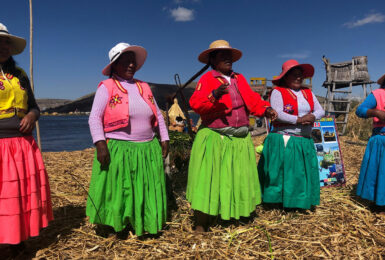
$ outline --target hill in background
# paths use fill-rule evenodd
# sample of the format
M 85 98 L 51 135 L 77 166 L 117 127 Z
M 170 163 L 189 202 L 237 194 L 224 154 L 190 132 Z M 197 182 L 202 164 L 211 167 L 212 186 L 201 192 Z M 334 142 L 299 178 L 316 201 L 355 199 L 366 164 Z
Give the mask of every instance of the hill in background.
M 36 100 L 41 110 L 43 111 L 47 109 L 56 107 L 64 105 L 69 103 L 72 102 L 71 100 L 67 99 L 38 99 Z
M 63 100 L 58 100 L 63 102 L 62 103 L 56 102 L 57 106 L 48 106 L 46 101 L 45 103 L 38 99 L 38 104 L 43 112 L 53 113 L 54 112 L 60 113 L 79 112 L 87 112 L 91 111 L 91 109 L 95 93 L 95 92 L 79 98 L 73 101 Z M 156 101 L 157 101 L 158 105 L 162 110 L 166 110 L 166 97 L 171 94 L 176 92 L 178 88 L 174 85 L 166 84 L 148 83 L 150 86 Z M 193 82 L 182 91 L 188 101 L 195 89 L 196 84 L 197 83 Z M 53 101 L 52 104 L 56 104 Z
M 53 113 L 55 112 L 59 113 L 80 112 L 90 112 L 92 105 L 95 93 L 96 92 L 89 94 L 72 101 L 64 99 L 38 99 L 37 101 L 40 107 L 43 112 Z M 177 91 L 177 86 L 170 84 L 165 84 L 149 83 L 149 84 L 157 102 L 159 107 L 163 110 L 167 109 L 166 108 L 166 100 L 167 96 Z M 196 82 L 193 82 L 182 91 L 188 101 L 192 95 L 194 91 L 196 86 Z M 323 105 L 325 98 L 320 96 L 316 96 L 322 106 Z

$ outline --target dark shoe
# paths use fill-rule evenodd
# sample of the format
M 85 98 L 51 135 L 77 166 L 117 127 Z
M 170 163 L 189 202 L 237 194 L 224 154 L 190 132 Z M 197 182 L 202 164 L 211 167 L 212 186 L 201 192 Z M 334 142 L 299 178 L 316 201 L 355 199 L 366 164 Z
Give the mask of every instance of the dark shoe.
M 114 235 L 115 235 L 115 233 L 114 229 L 110 226 L 99 224 L 98 223 L 95 231 L 97 235 L 106 238 L 108 238 Z
M 14 245 L 10 245 L 10 251 L 11 257 L 12 259 L 16 258 L 25 252 L 26 247 L 24 242 L 21 242 L 21 243 Z
M 116 237 L 121 240 L 126 240 L 128 237 L 129 232 L 129 228 L 127 225 L 123 230 L 116 233 Z

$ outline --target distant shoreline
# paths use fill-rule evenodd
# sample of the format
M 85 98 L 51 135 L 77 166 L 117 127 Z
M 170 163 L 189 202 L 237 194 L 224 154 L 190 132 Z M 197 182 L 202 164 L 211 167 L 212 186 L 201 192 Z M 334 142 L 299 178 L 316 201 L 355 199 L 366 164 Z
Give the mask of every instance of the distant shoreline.
M 42 112 L 41 115 L 42 116 L 86 116 L 84 115 L 89 116 L 90 112 L 76 112 L 62 113 L 54 112 L 50 113 L 46 112 Z

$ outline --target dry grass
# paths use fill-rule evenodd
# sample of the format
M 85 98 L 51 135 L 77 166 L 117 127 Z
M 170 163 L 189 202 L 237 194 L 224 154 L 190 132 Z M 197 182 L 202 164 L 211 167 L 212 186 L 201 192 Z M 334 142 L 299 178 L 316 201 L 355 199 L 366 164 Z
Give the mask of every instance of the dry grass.
M 360 141 L 358 140 L 366 141 L 368 140 L 372 133 L 372 118 L 368 119 L 366 119 L 360 118 L 355 115 L 356 107 L 355 109 L 349 113 L 348 122 L 346 130 L 347 134 L 346 135 L 352 139 L 354 141 Z
M 255 217 L 240 221 L 220 222 L 207 233 L 197 234 L 192 231 L 192 213 L 186 200 L 184 191 L 186 175 L 174 176 L 174 192 L 177 199 L 178 209 L 172 212 L 172 217 L 159 237 L 148 237 L 140 238 L 130 235 L 125 241 L 115 237 L 105 238 L 96 235 L 94 225 L 90 224 L 85 216 L 86 192 L 90 180 L 93 149 L 75 152 L 43 153 L 50 179 L 55 219 L 48 228 L 42 231 L 41 236 L 31 239 L 27 243 L 27 252 L 20 259 L 30 258 L 39 259 L 116 259 L 171 258 L 224 259 L 231 258 L 254 259 L 295 259 L 299 258 L 356 259 L 381 259 L 385 254 L 385 216 L 371 209 L 368 203 L 357 198 L 354 194 L 361 161 L 365 147 L 348 143 L 348 137 L 343 137 L 342 148 L 348 184 L 344 187 L 321 189 L 321 205 L 312 211 L 284 211 L 278 208 L 257 207 Z M 261 144 L 263 137 L 254 138 L 254 144 Z

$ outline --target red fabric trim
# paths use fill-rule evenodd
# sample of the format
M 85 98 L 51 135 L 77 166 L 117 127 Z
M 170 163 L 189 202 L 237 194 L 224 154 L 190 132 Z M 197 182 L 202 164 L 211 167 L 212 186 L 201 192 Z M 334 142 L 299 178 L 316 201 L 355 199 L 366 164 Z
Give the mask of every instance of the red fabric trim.
M 283 111 L 286 113 L 293 115 L 298 116 L 298 105 L 297 96 L 293 93 L 291 89 L 284 87 L 280 87 L 276 86 L 278 87 L 274 87 L 274 89 L 280 92 L 282 96 L 283 102 Z M 303 87 L 302 86 L 301 91 L 305 99 L 308 101 L 311 111 L 312 113 L 314 110 L 314 102 L 312 93 L 310 89 Z M 286 126 L 290 124 L 281 123 L 277 121 L 275 121 L 272 125 L 276 127 L 281 126 Z
M 192 109 L 202 117 L 202 120 L 207 119 L 214 119 L 230 113 L 232 109 L 232 102 L 229 94 L 225 94 L 213 103 L 210 94 L 222 84 L 223 80 L 219 80 L 219 73 L 214 70 L 205 73 L 199 80 L 198 85 L 200 85 L 200 90 L 196 89 L 190 99 L 190 105 Z M 266 101 L 263 101 L 258 93 L 252 91 L 247 81 L 242 74 L 233 73 L 232 75 L 237 82 L 237 86 L 240 94 L 249 112 L 253 115 L 260 117 L 264 115 L 266 107 L 270 107 L 270 103 Z
M 119 81 L 114 78 L 114 81 L 118 88 L 122 93 L 127 94 L 127 90 L 125 89 L 124 88 Z
M 100 87 L 102 84 L 106 86 L 109 94 L 109 100 L 110 102 L 112 97 L 117 95 L 121 92 L 124 93 L 118 96 L 119 99 L 118 102 L 114 102 L 114 106 L 106 106 L 103 119 L 104 129 L 105 132 L 110 132 L 117 129 L 122 128 L 127 126 L 129 122 L 129 108 L 127 91 L 124 88 L 119 81 L 110 78 L 101 82 L 98 87 Z M 149 86 L 147 83 L 141 81 L 135 80 L 136 84 L 141 95 L 143 99 L 150 107 L 154 114 L 152 124 L 155 128 L 158 125 L 157 112 L 153 95 Z

